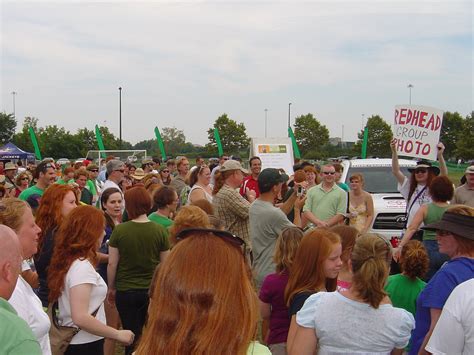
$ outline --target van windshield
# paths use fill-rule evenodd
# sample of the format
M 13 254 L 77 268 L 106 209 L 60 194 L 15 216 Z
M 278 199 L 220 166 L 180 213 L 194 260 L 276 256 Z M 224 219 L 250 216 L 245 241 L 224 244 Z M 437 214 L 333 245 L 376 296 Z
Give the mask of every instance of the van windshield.
M 346 178 L 345 184 L 350 185 L 349 179 L 351 175 L 355 173 L 359 173 L 363 175 L 364 179 L 364 185 L 363 189 L 370 193 L 398 193 L 397 184 L 396 178 L 392 175 L 391 167 L 387 166 L 385 167 L 351 167 Z M 410 174 L 407 167 L 400 167 L 401 172 L 409 178 Z

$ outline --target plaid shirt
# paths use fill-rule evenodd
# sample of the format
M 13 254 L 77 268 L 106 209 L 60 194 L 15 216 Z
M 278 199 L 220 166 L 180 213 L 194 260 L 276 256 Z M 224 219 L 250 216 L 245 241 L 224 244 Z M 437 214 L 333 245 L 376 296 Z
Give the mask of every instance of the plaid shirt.
M 249 229 L 249 213 L 250 203 L 240 195 L 238 191 L 225 184 L 213 198 L 213 205 L 218 218 L 224 223 L 227 230 L 241 238 L 246 242 L 248 250 L 251 250 L 251 245 Z

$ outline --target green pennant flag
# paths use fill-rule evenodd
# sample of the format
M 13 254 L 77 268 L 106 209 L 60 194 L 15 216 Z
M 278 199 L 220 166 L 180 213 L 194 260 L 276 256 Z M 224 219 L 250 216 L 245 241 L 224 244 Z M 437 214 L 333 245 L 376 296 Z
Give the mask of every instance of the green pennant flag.
M 361 157 L 362 159 L 366 159 L 367 153 L 368 135 L 368 129 L 367 125 L 364 129 L 363 143 L 362 144 Z
M 165 161 L 167 157 L 166 154 L 163 141 L 159 130 L 158 127 L 155 127 L 154 131 L 155 133 L 160 151 L 161 152 L 162 160 Z
M 41 160 L 43 160 L 42 159 L 39 147 L 37 140 L 36 135 L 32 127 L 29 127 L 29 132 L 32 143 L 34 147 L 36 158 L 36 159 Z
M 293 132 L 291 127 L 288 127 L 288 135 L 291 139 L 293 148 L 294 155 L 297 159 L 301 159 L 301 157 L 299 149 Z
M 214 132 L 214 137 L 216 141 L 219 156 L 223 156 L 224 154 L 224 153 L 220 137 L 217 127 L 216 129 L 215 127 Z
M 98 125 L 95 125 L 95 131 L 96 139 L 98 144 L 99 150 L 105 150 L 105 148 L 103 142 L 101 133 L 99 128 Z M 101 153 L 101 157 L 103 158 L 107 157 L 105 155 L 105 153 Z

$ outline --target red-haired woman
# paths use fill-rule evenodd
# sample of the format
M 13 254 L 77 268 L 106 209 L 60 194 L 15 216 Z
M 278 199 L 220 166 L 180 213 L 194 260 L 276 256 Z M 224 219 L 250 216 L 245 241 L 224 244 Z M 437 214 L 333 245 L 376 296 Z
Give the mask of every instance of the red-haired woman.
M 342 249 L 340 237 L 335 233 L 325 229 L 314 229 L 306 234 L 299 245 L 285 291 L 285 300 L 289 309 L 289 315 L 291 319 L 287 342 L 287 349 L 291 349 L 293 343 L 296 330 L 296 314 L 302 307 L 304 303 L 311 295 L 321 291 L 335 291 L 337 284 L 337 277 L 342 265 L 341 257 Z
M 65 217 L 77 206 L 78 201 L 73 187 L 68 185 L 52 184 L 45 192 L 41 199 L 40 204 L 36 213 L 36 224 L 40 227 L 41 231 L 38 242 L 38 253 L 35 255 L 34 260 L 39 279 L 39 286 L 38 295 L 41 300 L 44 307 L 48 307 L 48 287 L 47 283 L 48 267 L 52 256 L 56 231 Z
M 21 192 L 29 187 L 30 180 L 30 176 L 25 172 L 18 174 L 18 176 L 16 178 L 16 184 L 15 193 L 15 197 L 18 197 Z
M 178 242 L 171 252 L 166 262 L 159 268 L 152 298 L 150 302 L 149 317 L 142 337 L 136 351 L 136 355 L 161 354 L 233 354 L 237 355 L 254 354 L 270 354 L 268 349 L 253 341 L 256 335 L 258 318 L 258 300 L 252 284 L 250 268 L 243 253 L 245 249 L 243 240 L 225 231 L 195 228 L 182 230 L 177 236 Z
M 48 285 L 49 289 L 49 302 L 53 303 L 58 302 L 59 315 L 58 319 L 63 326 L 76 326 L 81 329 L 72 339 L 65 355 L 81 354 L 96 355 L 103 354 L 103 338 L 111 338 L 125 344 L 130 344 L 133 340 L 133 333 L 128 330 L 118 330 L 106 325 L 103 303 L 107 293 L 107 286 L 102 278 L 95 269 L 98 260 L 97 251 L 102 241 L 105 227 L 105 218 L 102 211 L 91 206 L 79 206 L 69 213 L 57 232 L 54 249 L 49 269 Z
M 115 227 L 112 233 L 109 243 L 108 281 L 109 291 L 109 301 L 115 301 L 122 323 L 124 328 L 132 330 L 138 340 L 145 322 L 149 300 L 148 292 L 155 268 L 160 262 L 164 261 L 169 252 L 169 242 L 165 228 L 148 219 L 147 214 L 152 206 L 152 200 L 150 194 L 142 187 L 135 187 L 125 192 L 125 204 L 130 220 Z M 131 354 L 134 346 L 126 346 L 126 354 Z

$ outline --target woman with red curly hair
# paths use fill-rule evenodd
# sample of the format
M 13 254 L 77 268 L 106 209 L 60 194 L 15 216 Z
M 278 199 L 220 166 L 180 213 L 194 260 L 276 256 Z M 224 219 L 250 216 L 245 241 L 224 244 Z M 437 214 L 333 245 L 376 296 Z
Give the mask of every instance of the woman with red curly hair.
M 133 340 L 134 334 L 128 330 L 118 330 L 106 325 L 104 307 L 103 303 L 107 293 L 107 286 L 102 278 L 95 269 L 98 260 L 97 251 L 103 238 L 105 226 L 105 218 L 102 211 L 91 206 L 79 206 L 69 213 L 57 232 L 54 249 L 49 269 L 48 285 L 49 289 L 49 302 L 53 304 L 57 303 L 59 312 L 58 321 L 64 326 L 79 327 L 80 331 L 73 337 L 65 353 L 66 355 L 79 354 L 98 355 L 103 353 L 104 338 L 110 338 L 129 345 Z
M 44 307 L 48 307 L 48 300 L 47 271 L 51 258 L 53 250 L 55 235 L 57 230 L 64 218 L 68 215 L 70 211 L 77 207 L 78 201 L 75 193 L 73 187 L 66 185 L 52 184 L 45 192 L 41 199 L 40 204 L 36 213 L 36 224 L 40 227 L 41 231 L 38 242 L 38 253 L 35 255 L 34 260 L 39 279 L 39 286 L 38 295 L 41 300 Z

